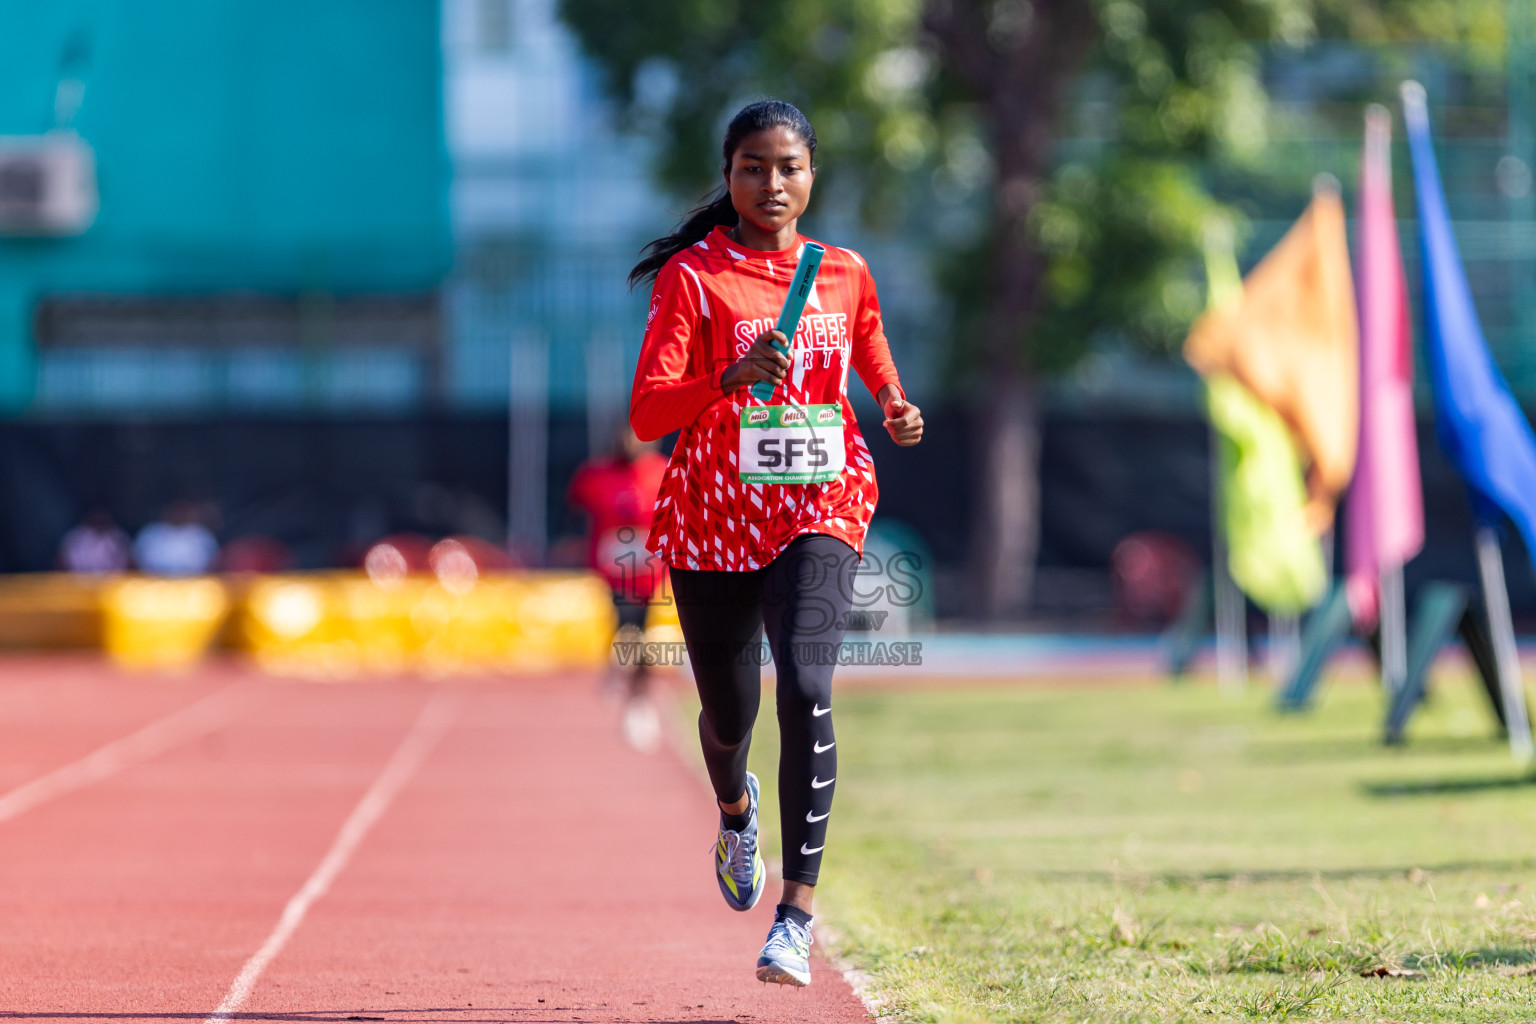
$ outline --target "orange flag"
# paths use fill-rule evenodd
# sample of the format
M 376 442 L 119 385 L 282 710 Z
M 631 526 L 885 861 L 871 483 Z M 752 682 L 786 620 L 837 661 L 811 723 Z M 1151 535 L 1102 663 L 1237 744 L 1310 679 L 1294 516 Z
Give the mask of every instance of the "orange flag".
M 1336 189 L 1318 189 L 1305 213 L 1244 281 L 1241 301 L 1211 310 L 1197 321 L 1184 347 L 1185 359 L 1202 375 L 1229 373 L 1279 414 L 1294 431 L 1310 463 L 1306 522 L 1317 535 L 1330 527 L 1338 498 L 1350 482 L 1355 465 L 1359 414 L 1359 338 L 1343 205 Z

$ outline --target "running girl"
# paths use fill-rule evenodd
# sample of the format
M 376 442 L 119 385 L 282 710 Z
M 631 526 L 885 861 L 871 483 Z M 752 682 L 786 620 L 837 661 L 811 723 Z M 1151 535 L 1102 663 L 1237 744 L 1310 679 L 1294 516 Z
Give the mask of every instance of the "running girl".
M 698 730 L 721 816 L 713 863 L 721 892 L 733 910 L 750 910 L 763 893 L 764 867 L 758 848 L 759 780 L 744 767 L 760 700 L 760 641 L 765 629 L 777 670 L 777 714 L 781 738 L 779 782 L 784 891 L 756 968 L 759 980 L 802 986 L 809 984 L 812 910 L 837 771 L 831 696 L 832 654 L 842 638 L 851 602 L 852 576 L 878 496 L 873 465 L 847 397 L 848 370 L 855 369 L 884 411 L 883 425 L 899 445 L 918 444 L 924 427 L 919 409 L 907 401 L 889 354 L 873 280 L 863 260 L 853 251 L 828 247 L 793 343 L 773 328 L 806 240 L 796 232 L 814 183 L 816 136 L 802 112 L 785 102 L 763 101 L 743 108 L 727 126 L 723 148 L 724 187 L 716 198 L 691 213 L 676 232 L 652 243 L 629 277 L 632 285 L 654 276 L 655 286 L 631 401 L 631 426 L 645 441 L 680 430 L 659 495 L 647 547 L 667 564 L 702 706 Z M 750 391 L 757 381 L 775 385 L 766 403 Z

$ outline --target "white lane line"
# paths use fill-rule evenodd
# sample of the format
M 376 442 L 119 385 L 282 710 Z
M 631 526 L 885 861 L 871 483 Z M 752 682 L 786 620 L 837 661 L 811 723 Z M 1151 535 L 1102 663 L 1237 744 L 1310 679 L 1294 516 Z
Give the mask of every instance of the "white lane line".
M 311 906 L 322 897 L 346 865 L 352 854 L 452 723 L 461 702 L 458 696 L 440 692 L 424 706 L 408 733 L 341 828 L 329 850 L 299 891 L 288 901 L 277 924 L 260 949 L 244 964 L 221 1004 L 208 1019 L 206 1024 L 228 1021 L 246 1002 L 263 972 L 297 930 Z
M 229 722 L 246 701 L 240 684 L 234 684 L 146 726 L 133 734 L 107 744 L 84 757 L 21 785 L 0 796 L 0 822 L 8 821 L 50 800 L 101 781 L 132 765 L 148 760 L 165 751 L 218 728 Z

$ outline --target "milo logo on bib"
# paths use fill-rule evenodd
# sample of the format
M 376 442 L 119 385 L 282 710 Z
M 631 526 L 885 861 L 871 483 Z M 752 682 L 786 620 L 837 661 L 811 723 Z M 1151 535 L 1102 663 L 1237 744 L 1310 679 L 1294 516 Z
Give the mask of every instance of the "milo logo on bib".
M 742 409 L 738 462 L 739 476 L 743 482 L 765 484 L 798 484 L 827 482 L 836 479 L 844 469 L 845 457 L 842 410 L 840 405 L 828 405 L 751 407 Z

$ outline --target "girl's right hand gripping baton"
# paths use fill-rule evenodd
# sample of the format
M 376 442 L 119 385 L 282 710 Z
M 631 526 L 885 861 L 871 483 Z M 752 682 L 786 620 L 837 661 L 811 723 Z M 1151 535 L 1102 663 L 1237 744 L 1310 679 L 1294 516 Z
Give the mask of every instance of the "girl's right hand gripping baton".
M 813 242 L 805 242 L 799 264 L 792 278 L 776 327 L 792 345 L 808 297 L 813 286 L 825 251 L 824 246 Z M 775 390 L 775 384 L 771 381 L 758 381 L 752 385 L 751 392 L 758 400 L 766 402 L 771 399 Z M 773 347 L 788 357 L 790 348 L 774 340 Z

